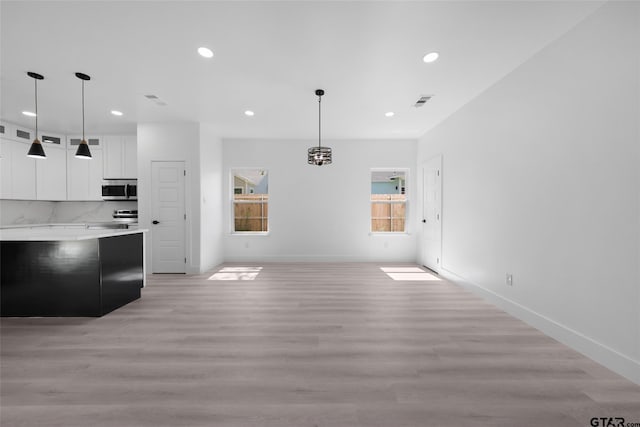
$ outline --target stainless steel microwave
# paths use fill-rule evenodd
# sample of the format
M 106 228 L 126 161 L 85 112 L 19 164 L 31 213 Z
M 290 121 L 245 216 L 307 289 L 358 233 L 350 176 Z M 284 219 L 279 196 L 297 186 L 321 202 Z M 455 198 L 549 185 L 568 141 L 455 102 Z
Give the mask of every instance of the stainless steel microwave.
M 117 179 L 112 180 L 104 180 L 102 184 L 102 200 L 137 200 L 137 180 Z

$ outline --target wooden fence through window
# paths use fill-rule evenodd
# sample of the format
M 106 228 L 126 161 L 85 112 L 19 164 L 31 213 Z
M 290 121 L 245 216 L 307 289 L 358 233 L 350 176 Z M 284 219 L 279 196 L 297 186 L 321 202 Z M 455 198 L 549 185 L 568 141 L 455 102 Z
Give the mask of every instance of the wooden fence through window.
M 264 232 L 268 231 L 268 194 L 236 194 L 234 197 L 234 231 L 239 232 Z
M 406 207 L 406 195 L 402 194 L 371 194 L 371 232 L 405 232 Z
M 398 194 L 371 194 L 371 232 L 405 232 L 406 208 L 406 195 Z M 236 232 L 268 232 L 268 194 L 238 194 L 234 196 L 234 224 Z

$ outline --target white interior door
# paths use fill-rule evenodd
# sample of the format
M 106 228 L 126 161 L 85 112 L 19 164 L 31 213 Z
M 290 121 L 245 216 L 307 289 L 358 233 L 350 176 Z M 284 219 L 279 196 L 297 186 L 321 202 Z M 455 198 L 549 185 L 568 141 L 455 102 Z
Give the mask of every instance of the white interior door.
M 442 156 L 440 155 L 425 162 L 422 167 L 423 173 L 423 217 L 422 221 L 423 229 L 423 248 L 422 253 L 423 257 L 422 261 L 423 265 L 437 272 L 440 271 L 442 251 Z
M 152 163 L 152 223 L 151 227 L 152 239 L 152 273 L 186 273 L 185 237 L 186 233 L 185 188 L 185 169 L 184 162 L 173 162 L 157 161 Z

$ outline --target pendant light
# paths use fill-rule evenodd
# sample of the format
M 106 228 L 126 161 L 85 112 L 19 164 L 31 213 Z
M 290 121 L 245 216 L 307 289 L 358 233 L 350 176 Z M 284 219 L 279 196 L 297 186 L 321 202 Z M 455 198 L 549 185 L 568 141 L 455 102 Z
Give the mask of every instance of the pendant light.
M 316 89 L 315 93 L 318 97 L 319 114 L 318 116 L 319 120 L 318 133 L 318 145 L 316 148 L 315 146 L 308 149 L 308 164 L 319 165 L 317 166 L 327 165 L 332 163 L 332 152 L 330 147 L 321 147 L 321 98 L 324 94 L 324 90 L 320 89 Z
M 81 159 L 90 159 L 92 158 L 90 150 L 87 142 L 85 138 L 85 124 L 84 101 L 84 82 L 90 80 L 90 76 L 82 73 L 76 72 L 75 76 L 82 80 L 82 139 L 80 143 L 76 152 L 75 157 Z
M 39 139 L 38 138 L 38 103 L 37 84 L 38 80 L 42 80 L 45 78 L 43 76 L 37 73 L 33 72 L 27 72 L 28 76 L 34 79 L 35 89 L 35 137 L 27 154 L 28 157 L 39 159 L 46 159 L 46 155 Z

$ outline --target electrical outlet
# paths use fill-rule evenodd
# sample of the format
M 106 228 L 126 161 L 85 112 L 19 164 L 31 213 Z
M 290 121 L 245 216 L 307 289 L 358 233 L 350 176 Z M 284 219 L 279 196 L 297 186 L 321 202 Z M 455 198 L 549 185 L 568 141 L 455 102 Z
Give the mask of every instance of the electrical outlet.
M 385 247 L 383 248 L 388 248 L 389 244 L 388 246 L 388 241 L 385 241 L 383 245 Z
M 513 286 L 513 275 L 508 273 L 506 275 L 506 284 L 509 286 Z
M 247 241 L 246 240 L 244 245 L 247 250 L 249 247 L 249 242 Z

